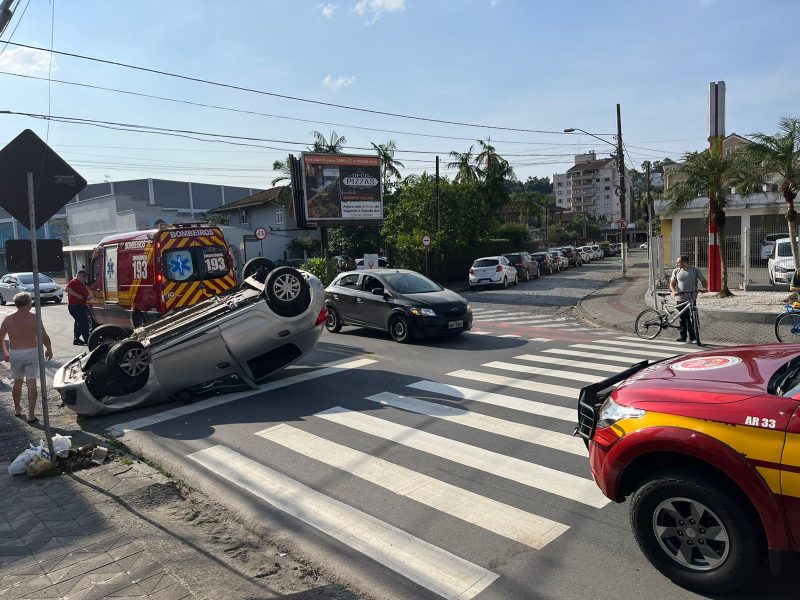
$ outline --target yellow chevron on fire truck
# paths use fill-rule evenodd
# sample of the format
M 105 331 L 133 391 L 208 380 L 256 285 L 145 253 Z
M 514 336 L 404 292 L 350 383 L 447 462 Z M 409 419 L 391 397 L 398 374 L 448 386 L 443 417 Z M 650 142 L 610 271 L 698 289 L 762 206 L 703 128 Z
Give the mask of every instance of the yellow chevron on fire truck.
M 206 298 L 225 293 L 238 285 L 233 258 L 220 228 L 204 223 L 185 223 L 149 230 L 114 235 L 101 240 L 94 252 L 89 270 L 90 308 L 95 322 L 99 324 L 113 324 L 128 328 L 139 326 L 156 319 L 167 312 L 188 307 Z

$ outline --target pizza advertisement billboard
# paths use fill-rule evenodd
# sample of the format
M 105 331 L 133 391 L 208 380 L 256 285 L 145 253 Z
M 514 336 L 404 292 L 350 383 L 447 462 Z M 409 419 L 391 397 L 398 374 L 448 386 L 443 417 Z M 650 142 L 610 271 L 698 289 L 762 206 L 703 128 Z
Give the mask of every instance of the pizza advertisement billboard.
M 302 158 L 305 208 L 307 220 L 319 223 L 344 223 L 350 221 L 379 221 L 383 219 L 383 205 L 381 183 L 381 165 L 380 158 L 376 156 L 333 154 L 303 153 Z

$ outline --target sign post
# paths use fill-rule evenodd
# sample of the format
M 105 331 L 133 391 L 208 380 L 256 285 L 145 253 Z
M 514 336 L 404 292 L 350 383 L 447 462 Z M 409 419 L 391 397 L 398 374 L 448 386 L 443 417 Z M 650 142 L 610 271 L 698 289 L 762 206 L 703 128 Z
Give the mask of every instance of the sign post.
M 428 275 L 428 254 L 429 248 L 431 241 L 430 235 L 424 235 L 421 240 L 424 247 L 425 255 L 425 272 L 426 278 Z
M 254 232 L 255 237 L 260 243 L 260 256 L 264 257 L 263 256 L 263 241 L 267 236 L 267 230 L 263 227 L 257 227 Z

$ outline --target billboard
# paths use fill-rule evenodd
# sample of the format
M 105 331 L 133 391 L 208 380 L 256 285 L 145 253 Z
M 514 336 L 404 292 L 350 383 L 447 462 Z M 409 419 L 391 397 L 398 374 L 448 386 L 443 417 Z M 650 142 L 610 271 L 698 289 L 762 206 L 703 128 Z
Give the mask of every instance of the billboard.
M 304 200 L 307 220 L 319 223 L 327 222 L 341 224 L 351 221 L 379 221 L 383 219 L 383 205 L 381 183 L 381 164 L 379 156 L 336 154 L 302 153 Z

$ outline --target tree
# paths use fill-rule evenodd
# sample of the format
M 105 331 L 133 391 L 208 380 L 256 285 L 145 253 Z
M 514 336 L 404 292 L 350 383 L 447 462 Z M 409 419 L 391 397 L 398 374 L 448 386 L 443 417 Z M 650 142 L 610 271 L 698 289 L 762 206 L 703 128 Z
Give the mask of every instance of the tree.
M 272 166 L 272 170 L 281 174 L 270 182 L 273 187 L 274 187 L 284 182 L 289 182 L 291 178 L 289 162 L 288 158 L 285 160 L 275 160 Z
M 312 135 L 314 139 L 312 147 L 308 149 L 312 152 L 320 153 L 333 154 L 341 153 L 347 141 L 344 136 L 339 136 L 335 131 L 331 130 L 329 137 L 327 140 L 323 134 L 318 131 L 313 131 Z
M 695 199 L 705 196 L 709 198 L 708 217 L 717 226 L 720 249 L 725 250 L 725 209 L 731 195 L 731 189 L 742 181 L 743 166 L 740 152 L 733 152 L 729 157 L 723 154 L 721 140 L 715 139 L 708 150 L 687 153 L 684 157 L 683 163 L 675 170 L 686 179 L 676 184 L 669 189 L 665 215 L 671 215 L 683 209 Z M 732 296 L 727 284 L 727 266 L 723 256 L 721 263 L 721 287 L 718 297 Z
M 473 145 L 466 152 L 462 153 L 452 151 L 449 153 L 453 161 L 447 163 L 446 167 L 458 169 L 454 179 L 454 183 L 459 183 L 469 184 L 477 181 L 478 178 L 474 164 Z
M 383 188 L 385 193 L 388 189 L 391 178 L 401 179 L 402 177 L 397 167 L 398 166 L 405 168 L 403 163 L 393 158 L 396 151 L 396 144 L 395 140 L 390 140 L 384 144 L 379 144 L 371 143 L 377 152 L 383 166 Z
M 513 169 L 507 161 L 497 153 L 495 148 L 488 141 L 478 140 L 481 151 L 475 158 L 476 166 L 476 173 L 483 183 L 484 194 L 489 210 L 495 213 L 508 202 L 509 197 L 505 184 L 506 180 L 516 180 Z
M 386 246 L 380 232 L 380 226 L 361 225 L 359 226 L 338 227 L 329 229 L 329 247 L 332 253 L 341 255 L 357 257 L 367 253 L 374 253 Z
M 759 191 L 764 192 L 769 189 L 773 179 L 777 178 L 781 180 L 779 189 L 787 205 L 786 217 L 795 269 L 792 285 L 800 281 L 800 265 L 797 238 L 797 213 L 795 209 L 794 202 L 800 189 L 800 118 L 786 116 L 780 119 L 777 133 L 773 135 L 755 133 L 750 136 L 752 142 L 742 150 L 746 161 L 745 178 L 737 188 L 743 194 L 750 194 Z

